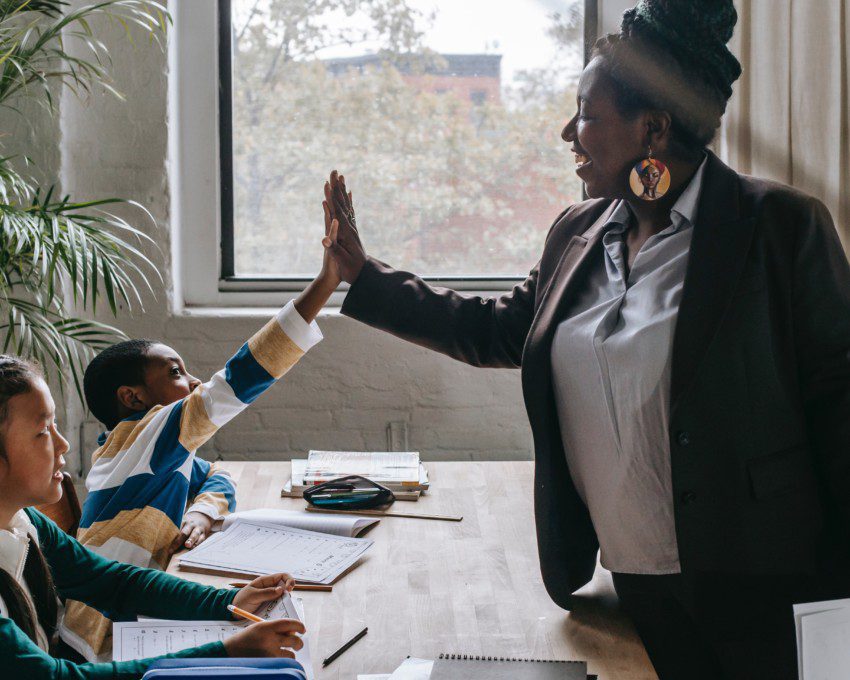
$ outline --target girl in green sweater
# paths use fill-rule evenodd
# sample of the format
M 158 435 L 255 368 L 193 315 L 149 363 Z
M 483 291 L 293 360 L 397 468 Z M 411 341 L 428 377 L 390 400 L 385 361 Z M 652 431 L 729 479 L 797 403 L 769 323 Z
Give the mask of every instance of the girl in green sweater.
M 294 582 L 286 573 L 260 577 L 242 590 L 222 590 L 192 583 L 155 570 L 143 569 L 105 559 L 85 548 L 30 506 L 54 503 L 61 498 L 63 456 L 69 445 L 56 428 L 54 400 L 37 366 L 16 357 L 0 355 L 0 666 L 3 678 L 25 678 L 29 680 L 87 680 L 105 678 L 139 678 L 154 659 L 126 662 L 79 664 L 51 655 L 56 643 L 55 635 L 64 600 L 70 598 L 126 618 L 143 615 L 159 618 L 195 620 L 220 620 L 230 618 L 229 603 L 250 611 L 292 589 Z M 169 657 L 239 657 L 294 656 L 292 650 L 301 649 L 304 626 L 297 620 L 278 620 L 253 624 L 226 640 L 175 653 Z

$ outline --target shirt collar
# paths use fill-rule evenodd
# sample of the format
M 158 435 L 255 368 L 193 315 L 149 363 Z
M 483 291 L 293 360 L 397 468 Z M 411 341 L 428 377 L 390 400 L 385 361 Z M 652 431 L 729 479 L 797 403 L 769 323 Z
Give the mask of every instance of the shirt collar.
M 671 219 L 675 232 L 685 226 L 693 226 L 696 220 L 698 205 L 704 180 L 705 170 L 708 158 L 706 154 L 694 175 L 671 209 Z M 609 218 L 604 225 L 606 229 L 611 229 L 615 232 L 623 232 L 631 221 L 631 212 L 625 200 L 620 200 Z
M 24 511 L 20 510 L 13 517 L 9 527 L 0 530 L 0 568 L 10 574 L 16 581 L 20 582 L 29 545 L 30 540 L 37 540 L 37 532 L 34 526 Z

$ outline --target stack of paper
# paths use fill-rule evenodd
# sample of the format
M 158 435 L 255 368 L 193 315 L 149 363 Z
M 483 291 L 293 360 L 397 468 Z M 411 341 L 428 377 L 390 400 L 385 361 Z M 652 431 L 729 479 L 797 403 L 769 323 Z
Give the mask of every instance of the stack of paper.
M 304 478 L 305 483 L 309 485 L 322 483 L 346 475 L 359 475 L 384 484 L 393 484 L 403 487 L 415 487 L 419 485 L 419 454 L 415 452 L 357 452 L 335 451 L 309 451 Z
M 319 483 L 347 475 L 357 474 L 381 483 L 391 489 L 398 500 L 417 500 L 421 492 L 426 491 L 430 485 L 426 468 L 419 460 L 417 453 L 359 452 L 330 452 L 310 451 L 310 459 L 294 459 L 291 466 L 292 476 L 281 492 L 282 497 L 301 497 L 306 489 Z M 415 470 L 410 464 L 415 456 Z M 393 462 L 400 462 L 399 467 L 392 467 Z
M 357 536 L 379 522 L 379 518 L 366 518 L 362 516 L 342 515 L 318 515 L 300 511 L 293 511 L 274 509 L 257 509 L 231 513 L 222 520 L 218 520 L 213 524 L 212 532 L 223 531 L 234 525 L 237 521 L 244 520 L 340 536 L 351 537 Z
M 796 628 L 798 659 L 798 671 L 800 680 L 830 680 L 847 677 L 850 666 L 850 599 L 793 605 Z
M 197 547 L 181 556 L 179 563 L 181 569 L 217 574 L 253 576 L 284 572 L 289 574 L 297 580 L 329 585 L 355 564 L 359 558 L 373 543 L 370 539 L 344 537 L 254 521 L 238 520 L 225 531 L 215 533 Z
M 212 642 L 223 641 L 245 628 L 250 623 L 246 621 L 185 621 L 147 619 L 138 621 L 113 623 L 113 661 L 127 661 L 147 658 L 176 652 Z M 300 599 L 293 599 L 288 594 L 278 600 L 267 604 L 257 615 L 266 620 L 275 620 L 285 618 L 304 621 L 303 605 Z M 313 668 L 309 650 L 309 640 L 307 633 L 301 637 L 305 645 L 295 653 L 295 658 L 304 668 L 308 679 L 313 679 Z

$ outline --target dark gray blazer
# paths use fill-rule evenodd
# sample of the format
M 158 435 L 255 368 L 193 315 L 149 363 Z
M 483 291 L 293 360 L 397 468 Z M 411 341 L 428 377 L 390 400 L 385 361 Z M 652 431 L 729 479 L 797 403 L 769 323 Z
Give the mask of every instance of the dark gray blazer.
M 772 574 L 814 572 L 845 560 L 850 543 L 850 269 L 827 209 L 818 201 L 784 185 L 737 174 L 710 153 L 705 176 L 673 346 L 670 431 L 673 499 L 682 572 L 707 571 Z M 462 296 L 370 259 L 346 297 L 343 314 L 474 366 L 521 367 L 525 404 L 534 437 L 536 526 L 542 575 L 549 594 L 561 607 L 570 608 L 570 594 L 589 581 L 594 571 L 598 543 L 588 512 L 574 489 L 565 460 L 553 395 L 550 350 L 554 333 L 601 246 L 601 229 L 615 202 L 589 199 L 561 213 L 548 234 L 541 260 L 524 282 L 499 299 Z

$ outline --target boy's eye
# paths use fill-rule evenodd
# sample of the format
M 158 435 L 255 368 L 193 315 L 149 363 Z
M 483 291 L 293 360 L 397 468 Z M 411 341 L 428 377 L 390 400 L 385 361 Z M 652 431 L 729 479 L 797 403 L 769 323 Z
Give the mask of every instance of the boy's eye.
M 178 376 L 181 374 L 179 367 L 173 367 L 171 370 L 171 375 Z

